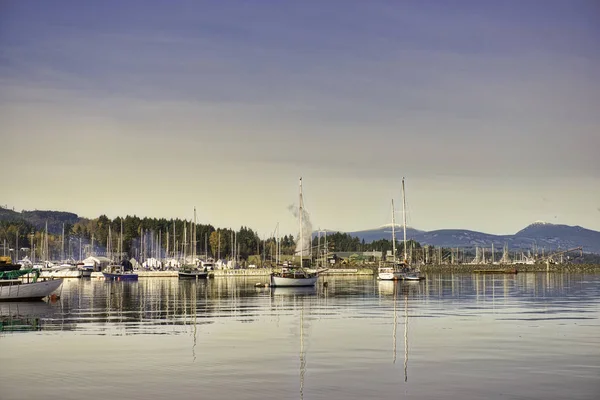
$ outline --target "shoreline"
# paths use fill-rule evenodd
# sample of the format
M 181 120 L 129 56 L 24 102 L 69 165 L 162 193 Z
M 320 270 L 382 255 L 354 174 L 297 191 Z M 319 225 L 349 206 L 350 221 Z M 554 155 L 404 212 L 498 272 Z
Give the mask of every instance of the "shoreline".
M 430 273 L 477 273 L 500 274 L 510 274 L 532 272 L 577 273 L 600 273 L 600 264 L 551 264 L 547 266 L 543 264 L 519 265 L 460 264 L 450 265 L 445 264 L 443 265 L 428 265 L 420 267 L 421 272 L 425 274 Z M 319 274 L 323 276 L 377 276 L 377 267 L 358 266 L 355 268 L 332 268 Z M 270 268 L 253 269 L 217 270 L 211 272 L 213 278 L 221 278 L 245 276 L 254 276 L 259 277 L 271 275 L 272 269 Z M 139 278 L 178 278 L 178 271 L 137 271 Z M 91 278 L 94 279 L 104 279 L 102 272 L 93 272 Z

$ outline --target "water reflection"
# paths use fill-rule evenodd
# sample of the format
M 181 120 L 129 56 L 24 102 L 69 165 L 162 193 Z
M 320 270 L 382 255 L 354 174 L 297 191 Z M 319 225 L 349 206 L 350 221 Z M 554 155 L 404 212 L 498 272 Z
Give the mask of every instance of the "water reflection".
M 303 399 L 304 397 L 304 378 L 306 371 L 306 356 L 304 348 L 304 309 L 303 306 L 301 310 L 300 327 L 300 398 Z
M 43 329 L 43 321 L 51 318 L 54 313 L 55 309 L 45 302 L 41 301 L 35 302 L 0 302 L 0 332 L 25 331 L 35 331 Z
M 68 387 L 73 398 L 166 398 L 177 392 L 180 398 L 197 398 L 199 392 L 211 399 L 240 398 L 339 398 L 350 399 L 406 397 L 437 398 L 442 396 L 472 398 L 589 398 L 597 387 L 599 344 L 597 335 L 600 318 L 600 275 L 556 275 L 543 273 L 511 275 L 429 274 L 423 282 L 381 282 L 369 277 L 328 277 L 327 284 L 309 288 L 280 288 L 256 287 L 264 278 L 227 278 L 196 282 L 173 279 L 141 279 L 137 282 L 65 281 L 60 300 L 54 303 L 0 303 L 0 315 L 4 318 L 35 318 L 27 324 L 38 332 L 1 332 L 2 362 L 16 367 L 5 370 L 6 379 L 15 382 L 14 389 L 3 392 L 3 399 L 57 397 Z M 25 384 L 25 372 L 31 372 L 44 381 L 34 386 Z M 94 393 L 94 381 L 110 379 L 112 385 Z M 81 371 L 91 359 L 94 370 Z
M 311 304 L 315 312 L 314 317 L 325 317 L 338 313 L 339 306 L 347 302 L 364 301 L 369 304 L 369 299 L 389 298 L 393 303 L 394 328 L 398 322 L 396 302 L 405 300 L 405 326 L 408 320 L 408 301 L 414 300 L 418 309 L 426 302 L 444 302 L 436 308 L 435 303 L 430 303 L 428 315 L 421 313 L 419 317 L 445 315 L 455 310 L 457 316 L 469 316 L 472 309 L 481 314 L 485 310 L 500 314 L 516 307 L 524 308 L 517 319 L 532 320 L 553 318 L 550 314 L 563 312 L 566 308 L 582 320 L 586 318 L 585 314 L 594 311 L 594 303 L 585 301 L 597 299 L 600 292 L 595 276 L 543 273 L 512 275 L 444 274 L 428 274 L 427 279 L 421 282 L 378 281 L 368 277 L 329 277 L 327 287 L 321 286 L 301 288 L 258 288 L 254 286 L 260 279 L 239 278 L 202 281 L 181 281 L 174 279 L 148 279 L 135 282 L 109 282 L 89 280 L 71 280 L 64 283 L 60 300 L 53 304 L 43 302 L 15 304 L 2 303 L 3 330 L 9 329 L 9 324 L 39 330 L 85 330 L 89 333 L 116 335 L 143 334 L 166 334 L 161 327 L 170 326 L 169 334 L 184 334 L 192 326 L 195 338 L 198 325 L 211 324 L 218 318 L 233 318 L 242 322 L 252 322 L 265 313 L 277 317 L 291 313 L 306 300 Z M 364 308 L 357 317 L 369 317 L 370 308 Z M 17 325 L 16 316 L 29 318 Z M 394 361 L 396 356 L 396 347 L 394 343 Z M 549 309 L 548 304 L 557 306 Z
M 398 304 L 401 298 L 403 303 L 404 341 L 404 381 L 408 382 L 408 358 L 409 350 L 408 335 L 409 313 L 408 305 L 409 301 L 409 295 L 417 296 L 420 292 L 422 287 L 421 282 L 416 281 L 414 282 L 410 281 L 406 282 L 396 281 L 378 281 L 379 294 L 383 297 L 387 297 L 392 296 L 393 308 L 393 331 L 392 335 L 393 339 L 393 364 L 396 364 L 397 354 L 397 338 L 398 316 Z
M 424 297 L 443 297 L 468 298 L 474 295 L 476 300 L 490 300 L 509 296 L 530 297 L 561 297 L 567 295 L 586 295 L 586 292 L 581 290 L 590 276 L 582 274 L 562 274 L 539 272 L 541 273 L 499 274 L 428 274 L 426 280 L 422 282 Z

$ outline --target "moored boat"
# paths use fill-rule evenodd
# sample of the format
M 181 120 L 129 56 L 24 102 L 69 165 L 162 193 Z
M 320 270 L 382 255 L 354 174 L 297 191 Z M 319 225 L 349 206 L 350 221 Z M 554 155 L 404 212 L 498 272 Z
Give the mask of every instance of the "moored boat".
M 94 266 L 92 265 L 87 265 L 83 263 L 79 263 L 78 262 L 77 267 L 81 272 L 81 277 L 84 278 L 91 277 L 92 272 L 94 272 Z
M 104 271 L 102 271 L 103 275 L 106 280 L 125 281 L 138 281 L 138 274 L 133 271 L 133 266 L 130 261 L 126 260 L 122 260 L 121 264 L 113 264 L 106 267 Z
M 83 276 L 83 272 L 75 265 L 66 263 L 59 265 L 41 269 L 40 277 L 45 278 L 80 278 Z
M 314 286 L 318 279 L 318 274 L 315 272 L 309 272 L 302 268 L 292 266 L 282 267 L 281 271 L 272 273 L 270 279 L 271 286 L 276 287 L 299 287 Z
M 378 269 L 378 280 L 400 280 L 404 278 L 406 263 L 400 263 L 397 261 L 396 250 L 396 241 L 395 230 L 396 226 L 395 217 L 395 210 L 394 203 L 393 198 L 391 203 L 392 213 L 392 257 L 391 261 L 386 260 L 385 262 L 381 262 Z
M 34 300 L 38 300 L 47 297 L 60 287 L 63 281 L 62 279 L 54 279 L 38 281 L 39 271 L 32 269 L 19 270 L 0 272 L 0 301 Z M 18 278 L 29 274 L 33 274 L 33 278 L 32 282 L 24 282 Z
M 19 270 L 21 268 L 21 264 L 18 263 L 13 265 L 11 257 L 7 256 L 0 256 L 0 272 L 7 271 Z
M 208 272 L 207 270 L 203 270 L 196 268 L 192 268 L 190 269 L 183 269 L 178 272 L 178 275 L 179 279 L 207 279 L 208 277 Z
M 426 279 L 421 274 L 418 266 L 410 265 L 407 256 L 406 224 L 406 212 L 405 189 L 404 177 L 402 181 L 403 218 L 403 242 L 404 250 L 403 261 L 399 262 L 396 262 L 395 249 L 395 225 L 393 200 L 392 203 L 392 215 L 393 255 L 393 260 L 392 265 L 382 265 L 379 269 L 379 279 L 384 280 L 393 280 L 420 281 Z
M 379 266 L 378 271 L 378 280 L 403 280 L 406 274 L 403 270 L 402 265 L 394 262 L 388 264 L 384 263 Z
M 283 266 L 280 271 L 273 272 L 270 276 L 270 285 L 274 287 L 297 287 L 314 286 L 318 279 L 318 272 L 309 272 L 303 268 L 304 243 L 303 232 L 303 218 L 304 212 L 302 189 L 302 178 L 300 178 L 299 189 L 299 208 L 298 212 L 299 218 L 300 240 L 300 266 L 286 265 Z

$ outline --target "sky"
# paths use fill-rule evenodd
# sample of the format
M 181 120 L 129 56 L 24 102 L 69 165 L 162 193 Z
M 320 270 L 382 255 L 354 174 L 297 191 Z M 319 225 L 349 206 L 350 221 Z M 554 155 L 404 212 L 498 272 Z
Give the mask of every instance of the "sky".
M 401 181 L 405 176 L 407 225 L 424 230 L 458 228 L 509 235 L 538 220 L 600 230 L 600 4 L 595 0 L 417 1 L 186 1 L 126 0 L 101 2 L 5 0 L 0 3 L 0 146 L 4 160 L 1 204 L 17 210 L 63 210 L 93 219 L 100 215 L 192 218 L 196 206 L 198 222 L 225 228 L 249 227 L 268 237 L 279 223 L 280 232 L 297 233 L 297 222 L 289 208 L 298 206 L 298 179 L 303 178 L 304 202 L 314 229 L 350 231 L 374 228 L 392 222 L 390 200 L 395 199 L 397 220 L 401 218 Z

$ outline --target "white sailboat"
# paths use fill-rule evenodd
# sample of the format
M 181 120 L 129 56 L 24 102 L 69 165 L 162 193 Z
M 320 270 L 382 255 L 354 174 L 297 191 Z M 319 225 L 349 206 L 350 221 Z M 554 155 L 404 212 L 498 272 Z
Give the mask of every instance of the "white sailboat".
M 40 269 L 41 271 L 40 278 L 80 278 L 84 276 L 84 271 L 80 269 L 75 265 L 67 263 L 62 263 L 62 264 Z
M 298 267 L 290 264 L 282 266 L 281 271 L 273 272 L 270 277 L 270 284 L 274 287 L 280 287 L 284 286 L 291 287 L 314 286 L 317 282 L 318 276 L 318 272 L 309 272 L 303 268 L 304 245 L 303 228 L 303 216 L 304 210 L 302 188 L 302 178 L 300 178 L 299 185 L 299 217 L 300 239 L 300 266 Z
M 186 264 L 182 267 L 178 273 L 179 279 L 207 279 L 208 275 L 208 268 L 199 269 L 197 263 L 198 263 L 196 253 L 196 209 L 194 206 L 194 219 L 193 224 L 190 229 L 190 234 L 191 254 L 192 264 Z M 184 246 L 184 261 L 187 260 Z M 184 224 L 184 235 L 186 233 Z M 187 239 L 183 239 L 186 241 L 187 245 Z
M 105 280 L 114 281 L 138 281 L 138 274 L 133 271 L 133 266 L 129 260 L 125 259 L 118 264 L 110 263 L 102 272 Z M 109 230 L 107 242 L 107 254 L 112 261 L 112 241 L 111 228 L 109 224 Z M 121 218 L 121 225 L 119 237 L 118 257 L 122 257 L 123 241 L 123 223 Z
M 403 218 L 403 261 L 398 262 L 396 257 L 395 234 L 395 211 L 392 199 L 392 227 L 393 255 L 391 264 L 380 264 L 378 278 L 381 280 L 402 280 L 417 281 L 425 279 L 420 274 L 419 268 L 411 267 L 409 264 L 407 257 L 406 223 L 406 211 L 405 188 L 404 177 L 402 181 Z
M 426 279 L 422 276 L 421 276 L 419 268 L 414 266 L 411 266 L 407 259 L 407 251 L 406 228 L 406 211 L 405 188 L 404 177 L 402 180 L 402 188 L 403 210 L 403 217 L 404 251 L 402 275 L 402 279 L 408 281 L 418 281 Z
M 0 301 L 33 300 L 38 300 L 48 296 L 60 287 L 63 281 L 62 279 L 57 279 L 38 281 L 39 274 L 39 270 L 29 269 L 27 270 L 22 270 L 8 271 L 0 273 Z M 19 278 L 33 273 L 33 278 L 32 282 L 24 282 Z
M 395 226 L 395 213 L 394 202 L 392 198 L 392 259 L 391 263 L 389 262 L 381 263 L 378 270 L 378 279 L 383 280 L 397 280 L 402 279 L 403 273 L 402 266 L 398 264 L 396 256 L 396 249 Z

